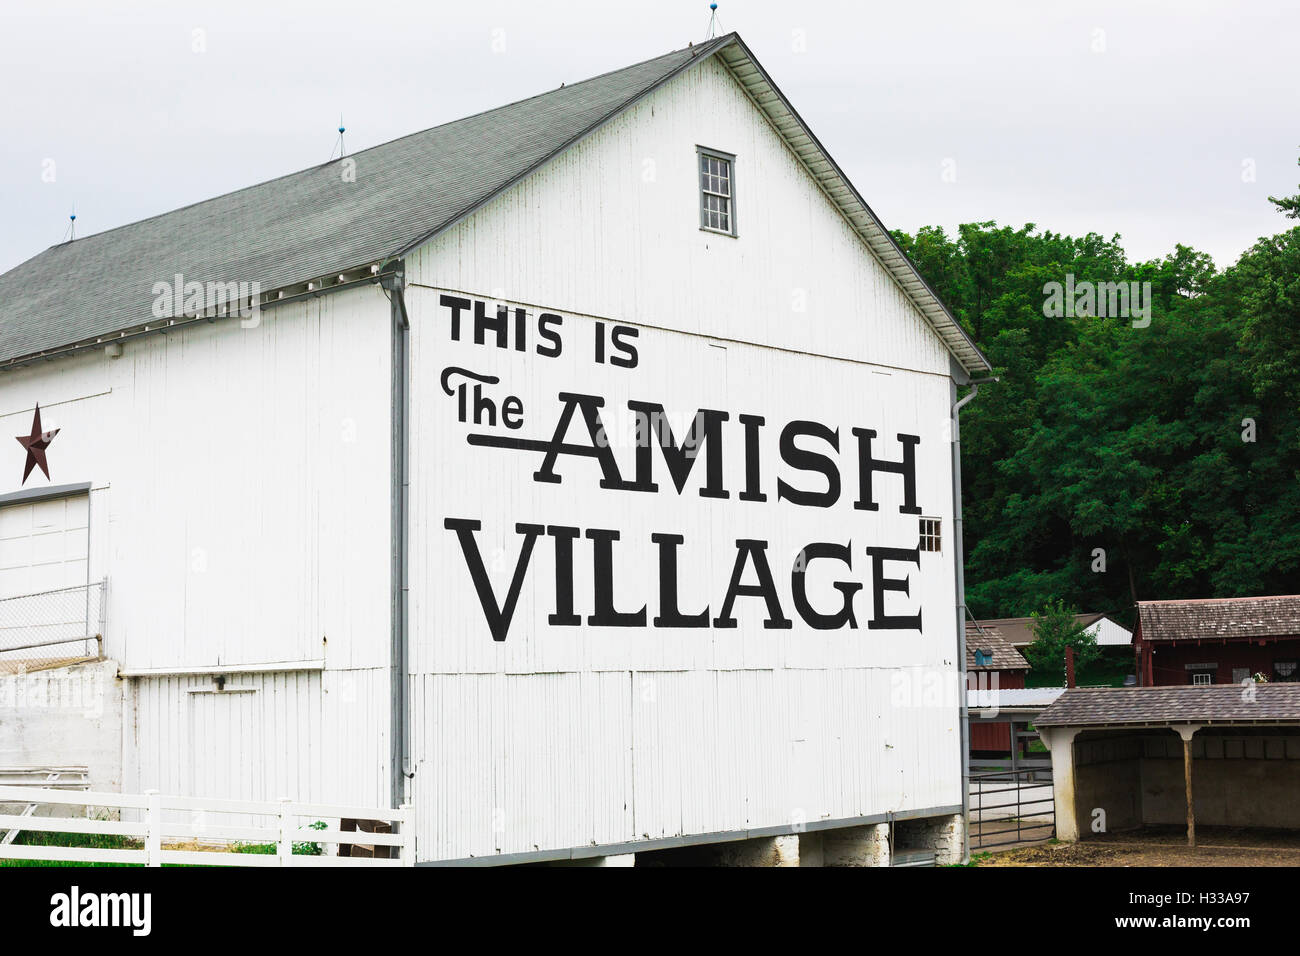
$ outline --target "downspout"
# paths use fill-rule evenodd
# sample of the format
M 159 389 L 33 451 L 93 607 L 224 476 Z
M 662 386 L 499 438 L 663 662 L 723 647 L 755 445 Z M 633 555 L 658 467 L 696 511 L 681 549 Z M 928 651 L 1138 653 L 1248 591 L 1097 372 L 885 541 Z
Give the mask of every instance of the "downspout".
M 390 301 L 392 333 L 391 381 L 392 390 L 391 483 L 391 558 L 390 749 L 391 806 L 396 808 L 408 802 L 407 783 L 410 776 L 407 684 L 409 664 L 408 594 L 409 436 L 409 368 L 409 319 L 404 300 L 404 263 L 398 260 L 393 271 L 381 276 L 381 284 Z
M 956 401 L 957 380 L 952 380 L 951 433 L 953 516 L 953 542 L 956 596 L 957 655 L 959 670 L 961 773 L 963 827 L 962 845 L 962 863 L 968 863 L 970 856 L 970 838 L 969 834 L 970 812 L 969 716 L 966 661 L 965 621 L 967 614 L 965 599 L 960 444 L 960 410 L 977 395 L 980 384 L 999 381 L 995 377 L 969 381 L 972 390 L 962 398 Z

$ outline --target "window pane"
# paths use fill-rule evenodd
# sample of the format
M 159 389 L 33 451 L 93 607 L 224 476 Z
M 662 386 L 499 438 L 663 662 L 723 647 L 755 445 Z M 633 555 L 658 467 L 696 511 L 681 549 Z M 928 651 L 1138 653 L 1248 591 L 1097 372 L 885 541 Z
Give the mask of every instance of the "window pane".
M 731 164 L 729 160 L 699 152 L 699 160 L 701 200 L 701 227 L 734 235 L 732 206 L 730 199 L 733 193 L 731 178 Z

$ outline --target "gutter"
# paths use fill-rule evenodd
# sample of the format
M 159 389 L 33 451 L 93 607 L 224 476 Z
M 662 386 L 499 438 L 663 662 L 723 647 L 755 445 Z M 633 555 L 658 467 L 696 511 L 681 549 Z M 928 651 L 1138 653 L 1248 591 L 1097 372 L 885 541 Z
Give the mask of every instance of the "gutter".
M 409 319 L 404 300 L 404 262 L 397 261 L 394 270 L 381 276 L 381 285 L 391 303 L 392 353 L 391 375 L 392 391 L 391 482 L 391 543 L 390 752 L 391 806 L 397 808 L 407 803 L 407 783 L 412 774 L 409 764 L 409 722 L 407 684 L 409 669 L 409 628 L 408 607 L 409 585 L 408 539 L 409 493 L 409 435 L 410 379 Z
M 146 323 L 56 347 L 11 357 L 0 362 L 0 371 L 28 366 L 40 361 L 48 361 L 129 341 L 144 336 L 180 331 L 197 324 L 247 320 L 248 316 L 229 312 L 219 312 L 216 306 L 209 306 L 193 314 L 152 319 Z M 329 277 L 296 283 L 260 294 L 262 300 L 254 304 L 258 312 L 265 312 L 277 307 L 382 281 L 380 265 L 376 264 L 346 270 L 340 275 L 341 281 L 330 281 Z
M 964 583 L 964 551 L 963 542 L 960 444 L 960 410 L 975 397 L 981 384 L 998 381 L 997 377 L 964 381 L 971 386 L 970 393 L 956 401 L 957 378 L 952 379 L 951 395 L 954 400 L 951 409 L 952 437 L 951 443 L 953 514 L 953 542 L 956 594 L 957 653 L 960 677 L 960 730 L 963 833 L 962 863 L 968 863 L 970 856 L 970 840 L 969 835 L 970 809 L 969 778 L 970 774 L 969 707 L 967 688 L 965 621 L 967 614 Z

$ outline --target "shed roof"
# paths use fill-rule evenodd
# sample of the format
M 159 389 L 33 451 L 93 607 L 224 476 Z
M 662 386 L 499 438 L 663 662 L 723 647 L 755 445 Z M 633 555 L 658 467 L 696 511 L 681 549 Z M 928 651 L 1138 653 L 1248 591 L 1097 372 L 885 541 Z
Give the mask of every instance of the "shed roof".
M 182 274 L 186 282 L 258 282 L 264 294 L 398 259 L 468 215 L 688 67 L 716 54 L 968 372 L 989 371 L 988 361 L 940 301 L 735 33 L 349 155 L 356 164 L 355 181 L 345 181 L 337 160 L 137 222 L 52 247 L 0 276 L 0 302 L 5 303 L 5 321 L 0 327 L 0 367 L 76 348 L 94 347 L 102 338 L 141 333 L 160 324 L 152 312 L 154 283 Z
M 1238 685 L 1189 685 L 1170 687 L 1102 688 L 1071 688 L 1035 719 L 1035 726 L 1068 726 L 1161 725 L 1179 723 L 1214 723 L 1237 724 L 1270 723 L 1300 723 L 1300 683 L 1253 685 L 1248 694 Z
M 1009 642 L 1000 630 L 982 623 L 978 624 L 968 621 L 966 625 L 966 643 L 967 671 L 976 671 L 1026 670 L 1030 669 L 1029 663 Z M 986 649 L 992 652 L 992 660 L 990 664 L 978 667 L 975 662 L 976 650 Z
M 1148 641 L 1251 638 L 1262 639 L 1300 636 L 1300 595 L 1188 600 L 1144 601 L 1137 604 L 1141 637 Z
M 1040 711 L 1056 701 L 1065 691 L 1065 687 L 1020 688 L 982 688 L 972 687 L 967 690 L 968 707 L 972 710 L 994 709 L 999 713 L 1014 710 L 1029 710 Z

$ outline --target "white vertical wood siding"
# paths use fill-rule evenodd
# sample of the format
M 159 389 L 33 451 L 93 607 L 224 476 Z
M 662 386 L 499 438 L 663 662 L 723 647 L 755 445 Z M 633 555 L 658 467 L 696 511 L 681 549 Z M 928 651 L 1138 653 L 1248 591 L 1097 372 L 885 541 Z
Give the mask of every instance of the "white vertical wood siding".
M 522 852 L 782 825 L 960 803 L 958 697 L 922 705 L 908 689 L 956 671 L 948 442 L 949 360 L 943 346 L 718 62 L 694 67 L 407 260 L 412 325 L 411 668 L 412 751 L 423 860 Z M 388 799 L 390 580 L 390 328 L 388 299 L 374 286 L 282 306 L 249 330 L 223 322 L 128 342 L 121 360 L 90 353 L 0 375 L 0 426 L 25 435 L 37 401 L 46 427 L 62 429 L 49 452 L 54 483 L 91 482 L 89 576 L 110 578 L 106 652 L 132 671 L 325 660 L 325 672 L 231 673 L 222 692 L 204 675 L 136 677 L 132 724 L 124 730 L 129 780 L 171 792 L 381 804 Z M 740 598 L 734 631 L 548 627 L 554 599 L 552 540 L 539 539 L 508 640 L 490 639 L 455 536 L 442 526 L 448 515 L 482 520 L 478 541 L 499 595 L 519 554 L 515 521 L 615 529 L 616 606 L 658 608 L 653 531 L 681 533 L 681 607 L 718 613 L 739 538 L 763 538 L 788 618 L 791 560 L 808 541 L 853 542 L 853 569 L 828 561 L 808 577 L 814 605 L 837 607 L 836 580 L 859 582 L 856 631 L 764 630 L 756 600 Z M 470 447 L 437 378 L 451 364 L 502 376 L 501 389 L 524 399 L 526 437 L 550 438 L 560 389 L 602 394 L 616 426 L 630 398 L 663 402 L 678 435 L 697 407 L 729 410 L 724 501 L 700 499 L 701 462 L 679 496 L 656 456 L 657 494 L 599 491 L 591 461 L 562 460 L 559 486 L 531 481 L 538 454 Z M 868 545 L 914 546 L 918 517 L 899 514 L 900 482 L 887 474 L 876 479 L 880 512 L 857 512 L 853 426 L 877 428 L 879 457 L 898 458 L 897 432 L 920 435 L 917 496 L 925 515 L 942 519 L 945 549 L 895 573 L 911 577 L 911 596 L 891 595 L 895 612 L 922 608 L 923 631 L 872 631 Z M 558 359 L 449 342 L 440 289 L 563 314 L 565 353 Z M 839 428 L 842 501 L 828 510 L 775 502 L 776 476 L 815 490 L 820 478 L 780 468 L 776 445 L 781 425 L 798 417 Z M 736 154 L 737 239 L 698 230 L 697 145 Z M 638 326 L 642 363 L 633 373 L 591 362 L 595 318 Z M 742 502 L 737 414 L 763 414 L 764 504 Z M 591 613 L 591 541 L 575 541 L 575 611 Z M 1 491 L 17 490 L 22 450 L 12 440 L 0 454 Z M 615 445 L 621 467 L 631 470 L 631 447 Z
M 958 804 L 960 767 L 948 417 L 948 378 L 653 329 L 639 329 L 637 369 L 594 363 L 595 320 L 563 313 L 563 353 L 555 358 L 474 342 L 472 316 L 464 313 L 457 342 L 439 290 L 408 291 L 412 320 L 411 655 L 415 777 L 424 858 L 456 858 L 749 829 Z M 558 563 L 550 536 L 537 539 L 507 638 L 493 641 L 457 535 L 443 526 L 447 517 L 482 521 L 476 540 L 500 605 L 521 555 L 516 523 L 614 529 L 615 607 L 659 614 L 658 553 L 650 534 L 665 531 L 686 537 L 678 552 L 681 609 L 719 614 L 741 537 L 763 539 L 790 630 L 765 629 L 762 601 L 739 598 L 736 630 L 590 626 L 594 578 L 591 541 L 574 541 L 574 606 L 583 626 L 551 626 Z M 636 470 L 628 400 L 662 402 L 679 442 L 697 408 L 723 409 L 724 500 L 703 497 L 707 444 L 679 495 L 656 448 L 654 455 L 655 494 L 601 489 L 595 460 L 561 458 L 559 485 L 533 481 L 543 453 L 468 445 L 470 433 L 550 440 L 559 416 L 561 391 L 600 395 L 613 454 L 625 479 Z M 910 578 L 910 595 L 886 594 L 885 614 L 923 613 L 922 630 L 867 629 L 874 610 L 867 546 L 913 548 L 919 539 L 918 515 L 901 513 L 903 480 L 887 473 L 875 476 L 876 512 L 859 510 L 856 427 L 877 429 L 876 458 L 899 460 L 898 432 L 916 436 L 916 499 L 924 514 L 942 521 L 945 550 L 920 554 L 920 565 L 888 564 L 887 576 Z M 777 500 L 777 478 L 809 491 L 825 489 L 825 479 L 781 464 L 779 432 L 791 419 L 819 422 L 839 433 L 840 500 L 831 508 L 807 507 Z M 837 581 L 866 585 L 855 595 L 856 629 L 813 630 L 800 620 L 790 594 L 791 567 L 812 541 L 851 545 L 852 569 L 830 560 L 809 567 L 809 600 L 827 614 L 840 607 Z M 441 375 L 450 366 L 501 379 L 484 390 L 498 404 L 511 393 L 522 399 L 524 424 L 516 431 L 457 422 L 457 400 L 442 391 Z M 741 414 L 761 415 L 762 503 L 739 500 L 746 481 Z M 945 676 L 955 681 L 947 695 L 924 705 L 918 689 Z M 578 415 L 566 436 L 574 445 L 589 442 Z M 830 453 L 828 445 L 804 438 L 799 445 Z
M 388 804 L 388 740 L 389 700 L 387 672 L 377 669 L 349 671 L 230 674 L 220 692 L 210 675 L 185 675 L 134 679 L 134 709 L 128 749 L 133 756 L 131 778 L 137 790 L 155 788 L 170 794 L 249 800 L 274 800 L 287 796 L 299 800 L 329 800 L 375 806 Z
M 390 328 L 388 300 L 373 286 L 269 309 L 255 329 L 228 320 L 130 341 L 116 361 L 98 351 L 0 374 L 0 427 L 12 436 L 28 432 L 33 404 L 40 402 L 45 429 L 61 428 L 48 451 L 52 482 L 36 470 L 25 487 L 91 481 L 90 575 L 110 578 L 106 652 L 129 670 L 327 659 L 334 667 L 383 666 L 388 661 L 390 586 Z M 11 440 L 0 446 L 0 491 L 18 490 L 25 453 Z
M 412 316 L 412 684 L 414 780 L 423 859 L 455 858 L 710 833 L 958 804 L 961 800 L 958 695 L 935 685 L 957 675 L 948 418 L 950 360 L 940 341 L 719 63 L 708 61 L 676 79 L 407 259 Z M 810 598 L 821 607 L 836 607 L 832 579 L 867 582 L 856 598 L 858 631 L 764 630 L 749 598 L 737 602 L 738 630 L 551 627 L 554 561 L 550 539 L 539 538 L 510 635 L 502 644 L 490 640 L 456 538 L 441 525 L 448 514 L 482 519 L 479 540 L 497 596 L 503 595 L 520 548 L 515 521 L 615 529 L 616 607 L 658 606 L 652 531 L 683 533 L 681 606 L 718 612 L 739 537 L 765 538 L 788 617 L 790 557 L 808 541 L 853 541 L 854 569 L 811 575 Z M 657 457 L 658 495 L 600 491 L 592 462 L 561 461 L 561 486 L 530 481 L 541 455 L 470 446 L 437 377 L 450 364 L 502 377 L 490 395 L 518 394 L 525 404 L 524 438 L 550 438 L 561 389 L 603 395 L 611 417 L 631 398 L 662 402 L 676 424 L 699 407 L 741 412 L 764 415 L 764 505 L 737 501 L 741 477 L 734 433 L 728 440 L 727 501 L 700 499 L 701 463 L 679 497 Z M 878 429 L 877 456 L 898 458 L 897 432 L 918 434 L 918 498 L 926 516 L 941 518 L 945 547 L 908 569 L 913 595 L 888 598 L 922 607 L 925 632 L 865 630 L 871 602 L 866 544 L 913 547 L 918 518 L 897 513 L 900 489 L 891 475 L 877 478 L 879 513 L 774 505 L 778 429 L 796 417 L 839 427 L 844 501 L 856 494 L 852 426 Z M 441 290 L 563 315 L 565 353 L 553 360 L 526 353 L 450 343 Z M 738 233 L 734 239 L 698 230 L 697 145 L 734 153 Z M 592 364 L 590 340 L 594 319 L 639 326 L 642 364 L 633 372 Z M 575 541 L 576 611 L 592 611 L 590 541 Z M 803 487 L 820 487 L 820 477 L 787 475 Z M 631 469 L 631 449 L 615 446 L 622 467 Z
M 225 685 L 249 690 L 217 693 L 211 676 L 185 675 L 135 679 L 134 718 L 122 735 L 127 786 L 217 798 L 346 800 L 375 805 L 388 803 L 390 593 L 391 327 L 389 302 L 378 287 L 372 286 L 268 309 L 255 329 L 227 320 L 129 341 L 118 360 L 97 351 L 0 375 L 0 424 L 11 436 L 28 433 L 33 403 L 40 402 L 45 429 L 61 428 L 48 452 L 52 482 L 36 471 L 25 487 L 90 481 L 90 576 L 109 578 L 105 653 L 127 671 L 257 665 L 325 659 L 326 673 L 230 674 Z M 13 532 L 0 554 L 17 553 L 24 511 L 69 507 L 60 501 L 0 509 L 0 533 Z M 23 448 L 11 440 L 0 446 L 0 491 L 18 490 Z M 3 586 L 40 589 L 51 582 L 14 566 Z M 63 541 L 85 546 L 85 528 L 65 514 Z M 85 581 L 85 557 L 75 574 Z

